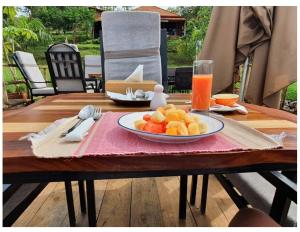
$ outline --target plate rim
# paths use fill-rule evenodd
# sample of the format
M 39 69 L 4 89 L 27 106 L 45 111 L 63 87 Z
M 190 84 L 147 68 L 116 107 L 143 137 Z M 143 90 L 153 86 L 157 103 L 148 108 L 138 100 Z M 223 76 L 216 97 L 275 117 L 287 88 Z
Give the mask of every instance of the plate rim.
M 175 135 L 157 134 L 143 131 L 129 128 L 125 127 L 124 126 L 120 124 L 120 119 L 125 116 L 130 114 L 137 113 L 145 113 L 143 112 L 129 112 L 131 113 L 127 113 L 119 117 L 118 121 L 118 125 L 126 130 L 130 130 L 129 131 L 141 133 L 147 135 L 162 136 L 166 138 L 180 138 L 189 139 L 203 137 L 203 136 L 206 137 L 214 134 L 219 132 L 219 131 L 223 130 L 224 126 L 224 122 L 221 121 L 221 120 L 214 117 L 205 115 L 206 116 L 214 119 L 220 122 L 221 124 L 221 128 L 216 131 L 210 133 L 195 135 L 186 136 L 178 135 L 180 136 Z M 156 112 L 154 111 L 144 111 L 147 112 Z

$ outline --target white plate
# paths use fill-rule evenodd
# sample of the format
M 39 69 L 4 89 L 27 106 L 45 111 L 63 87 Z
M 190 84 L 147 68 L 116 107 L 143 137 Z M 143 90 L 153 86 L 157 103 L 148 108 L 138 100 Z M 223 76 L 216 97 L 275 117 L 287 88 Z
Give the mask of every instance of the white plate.
M 200 135 L 184 136 L 174 136 L 162 134 L 156 134 L 148 132 L 137 130 L 136 130 L 134 126 L 134 122 L 137 120 L 141 120 L 145 114 L 150 114 L 154 113 L 153 111 L 149 111 L 147 112 L 139 112 L 131 113 L 121 116 L 118 121 L 119 126 L 124 129 L 135 134 L 144 139 L 156 142 L 167 143 L 183 143 L 192 142 L 202 138 L 207 137 L 216 133 L 222 130 L 224 126 L 223 122 L 215 118 L 209 116 L 192 113 L 189 114 L 194 114 L 200 117 L 203 122 L 207 123 L 208 127 L 208 131 L 205 133 Z
M 236 104 L 231 107 L 227 106 L 223 106 L 213 107 L 215 106 L 210 107 L 210 109 L 208 110 L 215 112 L 232 112 L 236 110 L 237 110 L 238 106 L 239 107 L 241 106 L 237 104 Z

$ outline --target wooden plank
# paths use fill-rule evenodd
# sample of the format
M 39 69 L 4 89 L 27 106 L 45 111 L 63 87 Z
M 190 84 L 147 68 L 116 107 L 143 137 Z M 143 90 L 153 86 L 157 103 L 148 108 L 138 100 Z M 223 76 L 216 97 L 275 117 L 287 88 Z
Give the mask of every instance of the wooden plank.
M 130 215 L 131 195 L 132 179 L 121 179 L 119 180 L 109 180 L 107 186 L 104 196 L 99 215 L 97 222 L 97 226 L 112 227 L 126 227 L 130 226 Z
M 239 121 L 243 124 L 250 127 L 255 128 L 297 128 L 297 124 L 293 122 L 285 120 L 252 120 L 250 121 Z
M 198 226 L 213 227 L 227 227 L 229 222 L 223 213 L 216 201 L 216 197 L 214 197 L 211 193 L 210 179 L 209 182 L 207 198 L 206 213 L 205 215 L 201 215 L 200 212 L 201 188 L 202 190 L 202 175 L 200 175 L 198 179 L 197 191 L 196 200 L 195 206 L 190 206 L 194 217 Z M 191 178 L 189 178 L 188 183 L 188 196 L 190 195 L 191 183 Z
M 73 181 L 75 182 L 72 182 L 73 195 L 74 199 L 74 203 L 76 222 L 76 226 L 79 227 L 88 227 L 88 215 L 87 213 L 83 214 L 81 211 L 80 207 L 80 203 L 78 185 L 78 181 Z M 102 204 L 107 185 L 108 180 L 96 180 L 94 181 L 95 187 L 95 193 L 96 213 L 98 213 L 99 212 Z M 69 218 L 67 214 L 64 220 L 60 226 L 67 227 L 69 226 Z
M 156 183 L 159 197 L 161 212 L 163 220 L 164 226 L 171 227 L 176 227 L 180 226 L 187 227 L 192 227 L 196 226 L 196 224 L 190 209 L 191 208 L 187 207 L 186 218 L 185 220 L 180 220 L 178 216 L 178 211 L 179 203 L 178 205 L 179 197 L 179 181 L 177 177 L 162 177 L 160 178 L 155 178 Z
M 61 225 L 67 214 L 68 213 L 67 208 L 66 196 L 65 191 L 64 182 L 59 182 L 52 193 L 50 195 L 39 210 L 37 212 L 30 222 L 29 222 L 27 226 L 32 227 L 30 226 L 46 227 L 57 226 Z
M 213 197 L 215 200 L 217 204 L 226 218 L 229 223 L 231 220 L 239 210 L 225 190 L 215 177 L 214 175 L 210 175 L 209 178 L 209 182 L 210 190 L 209 195 Z M 198 176 L 198 179 L 203 178 L 200 176 Z
M 40 122 L 38 123 L 3 123 L 3 132 L 5 133 L 10 132 L 38 132 L 42 130 L 51 124 L 50 122 Z
M 137 179 L 133 179 L 132 184 L 132 192 L 131 213 L 130 226 L 135 226 L 133 227 L 140 226 L 144 227 L 153 226 L 158 226 L 156 227 L 164 226 L 162 218 L 161 210 L 159 200 L 158 192 L 155 180 L 154 178 L 141 178 Z
M 58 183 L 56 182 L 51 182 L 53 183 L 49 183 L 48 185 L 39 195 L 31 204 L 16 221 L 13 225 L 15 227 L 23 227 L 28 226 L 28 225 L 33 219 L 38 211 L 43 205 L 44 203 L 52 193 L 53 191 L 56 187 Z

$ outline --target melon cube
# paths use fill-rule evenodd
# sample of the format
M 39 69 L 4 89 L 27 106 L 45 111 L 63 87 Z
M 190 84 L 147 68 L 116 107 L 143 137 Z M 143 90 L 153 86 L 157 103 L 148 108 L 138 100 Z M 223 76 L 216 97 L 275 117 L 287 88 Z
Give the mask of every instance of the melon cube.
M 164 121 L 166 118 L 161 112 L 157 111 L 155 111 L 151 116 L 151 121 L 156 123 L 160 123 Z
M 143 120 L 138 120 L 134 122 L 134 124 L 135 128 L 139 130 L 143 130 L 144 126 L 146 125 L 147 121 Z

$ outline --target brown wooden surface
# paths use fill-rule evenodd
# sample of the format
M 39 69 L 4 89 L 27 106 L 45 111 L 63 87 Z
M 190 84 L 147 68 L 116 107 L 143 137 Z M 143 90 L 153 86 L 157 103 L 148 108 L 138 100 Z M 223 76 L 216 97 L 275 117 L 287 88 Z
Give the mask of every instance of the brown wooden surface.
M 296 116 L 282 111 L 255 106 L 250 105 L 246 105 L 249 111 L 249 115 L 233 114 L 225 115 L 239 121 L 245 121 L 250 122 L 262 120 L 269 120 L 264 129 L 260 124 L 258 130 L 268 134 L 277 134 L 284 131 L 289 135 L 284 141 L 284 149 L 244 152 L 228 152 L 206 153 L 189 155 L 177 154 L 160 156 L 156 155 L 141 158 L 137 156 L 125 157 L 89 157 L 69 159 L 41 159 L 37 158 L 33 155 L 28 141 L 17 141 L 20 137 L 30 132 L 36 132 L 35 123 L 49 124 L 55 120 L 65 117 L 76 115 L 82 106 L 89 104 L 100 106 L 106 111 L 138 111 L 149 110 L 148 107 L 137 108 L 118 106 L 101 94 L 89 94 L 76 93 L 70 94 L 52 96 L 41 100 L 36 103 L 24 108 L 11 112 L 4 112 L 3 155 L 3 174 L 27 172 L 49 172 L 53 171 L 70 172 L 95 172 L 108 173 L 129 172 L 191 170 L 212 170 L 221 169 L 225 170 L 229 168 L 232 170 L 255 166 L 262 170 L 267 166 L 276 168 L 278 165 L 296 168 Z M 190 94 L 173 94 L 167 101 L 184 108 L 190 106 L 186 103 L 190 98 Z M 24 131 L 19 123 L 29 124 L 33 127 Z M 16 131 L 13 123 L 19 127 L 20 131 Z M 294 122 L 294 126 L 288 122 L 286 120 Z M 283 125 L 289 125 L 286 129 Z M 276 120 L 274 124 L 272 120 Z M 255 127 L 255 123 L 251 125 Z
M 187 216 L 185 220 L 178 219 L 179 177 L 165 177 L 149 178 L 135 179 L 99 180 L 95 180 L 97 226 L 109 227 L 148 226 L 153 226 L 158 225 L 168 227 L 189 227 L 202 226 L 226 227 L 238 210 L 236 206 L 223 188 L 212 174 L 209 179 L 208 194 L 208 201 L 207 210 L 205 215 L 201 215 L 199 207 L 200 205 L 201 194 L 197 194 L 196 198 L 196 202 L 195 206 L 190 205 L 188 201 L 186 210 Z M 67 209 L 63 183 L 51 182 L 17 220 L 13 226 L 18 227 L 34 227 L 38 226 L 45 227 L 53 226 L 62 227 L 68 227 L 69 226 Z M 76 226 L 88 226 L 88 219 L 87 214 L 82 214 L 80 210 L 78 187 L 77 181 L 73 181 L 73 189 L 74 203 L 76 218 Z M 202 180 L 202 176 L 198 176 L 197 193 L 201 193 Z M 188 182 L 188 192 L 190 189 L 191 177 Z M 157 215 L 162 218 L 157 221 Z M 144 184 L 139 183 L 144 180 Z M 142 208 L 146 206 L 147 210 Z

